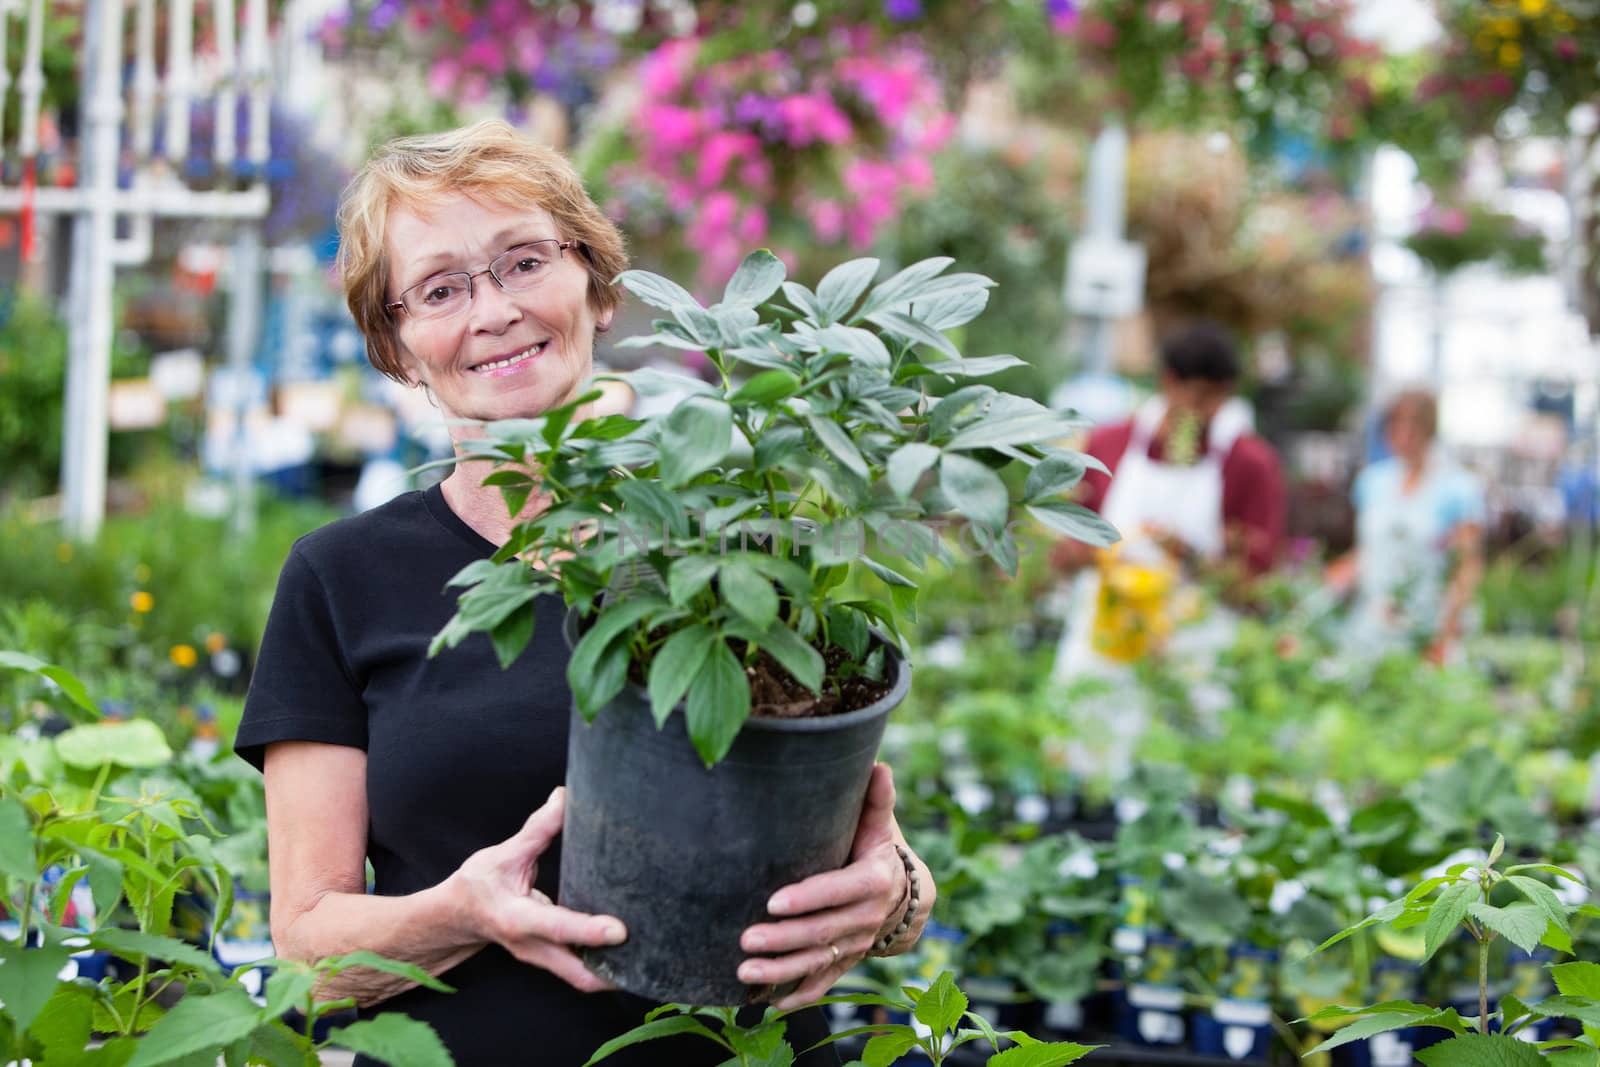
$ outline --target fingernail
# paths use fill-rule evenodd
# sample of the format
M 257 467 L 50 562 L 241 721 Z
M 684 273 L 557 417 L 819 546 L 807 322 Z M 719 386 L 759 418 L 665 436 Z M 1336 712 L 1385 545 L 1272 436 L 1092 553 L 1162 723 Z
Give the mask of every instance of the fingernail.
M 785 914 L 789 909 L 789 899 L 781 894 L 775 894 L 769 901 L 768 908 L 770 913 L 777 915 Z
M 738 974 L 741 981 L 748 983 L 758 983 L 762 981 L 764 972 L 759 965 L 751 964 L 747 964 L 740 967 Z
M 623 942 L 626 938 L 626 932 L 623 926 L 619 923 L 606 923 L 603 932 L 604 936 L 609 943 L 616 944 Z
M 749 951 L 756 952 L 764 950 L 767 946 L 768 942 L 764 934 L 748 934 L 744 940 Z

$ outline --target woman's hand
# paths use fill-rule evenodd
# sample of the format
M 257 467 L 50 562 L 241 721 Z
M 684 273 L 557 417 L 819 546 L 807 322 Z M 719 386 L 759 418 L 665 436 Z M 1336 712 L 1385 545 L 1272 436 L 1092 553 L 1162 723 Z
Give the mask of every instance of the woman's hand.
M 904 843 L 894 816 L 895 791 L 889 766 L 874 765 L 848 866 L 824 873 L 778 890 L 769 901 L 769 910 L 779 920 L 750 926 L 742 935 L 742 948 L 759 957 L 745 961 L 739 968 L 739 979 L 751 984 L 784 985 L 798 981 L 800 985 L 775 1003 L 781 1011 L 801 1006 L 825 996 L 837 980 L 870 953 L 876 941 L 899 925 L 907 906 L 908 878 L 896 846 Z M 913 856 L 920 884 L 920 903 L 910 928 L 896 941 L 895 948 L 902 951 L 917 940 L 934 901 L 935 889 L 925 866 Z
M 473 853 L 448 880 L 464 923 L 482 940 L 496 942 L 521 961 L 547 970 L 576 988 L 586 993 L 615 988 L 586 969 L 570 945 L 600 946 L 622 943 L 627 933 L 619 918 L 581 913 L 555 905 L 545 894 L 533 888 L 539 859 L 562 829 L 565 800 L 565 787 L 558 787 L 512 839 Z

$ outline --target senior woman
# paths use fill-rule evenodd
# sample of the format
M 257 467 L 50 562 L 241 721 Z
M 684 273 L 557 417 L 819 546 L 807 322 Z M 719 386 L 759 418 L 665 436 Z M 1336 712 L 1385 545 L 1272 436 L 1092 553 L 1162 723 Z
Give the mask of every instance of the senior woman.
M 353 997 L 364 1012 L 399 1011 L 432 1024 L 460 1064 L 577 1066 L 605 1041 L 639 1023 L 651 1004 L 612 989 L 583 967 L 573 947 L 619 943 L 629 935 L 616 917 L 577 913 L 556 904 L 569 702 L 559 597 L 538 601 L 536 636 L 512 667 L 502 672 L 484 633 L 431 660 L 426 647 L 455 610 L 447 579 L 507 540 L 513 522 L 481 464 L 462 462 L 441 484 L 315 531 L 297 542 L 284 565 L 238 734 L 238 753 L 265 771 L 274 947 L 285 958 L 308 960 L 365 949 L 415 964 L 457 989 L 446 995 L 372 969 L 351 969 L 320 992 L 324 998 Z M 341 268 L 348 302 L 378 371 L 431 394 L 458 443 L 475 435 L 476 421 L 536 416 L 579 395 L 590 374 L 594 335 L 609 327 L 620 300 L 611 280 L 626 267 L 622 238 L 591 200 L 568 160 L 495 121 L 392 143 L 377 152 L 348 187 L 340 208 Z M 741 980 L 794 987 L 778 1006 L 793 1007 L 819 998 L 897 919 L 906 888 L 890 775 L 876 767 L 849 866 L 780 890 L 773 919 L 745 931 Z M 675 1037 L 676 1045 L 648 1044 L 617 1063 L 711 1064 L 724 1058 L 710 1042 Z M 802 1050 L 827 1032 L 821 1012 L 794 1015 L 790 1035 Z M 891 951 L 905 951 L 920 933 L 934 894 L 924 891 L 920 915 Z M 838 1062 L 827 1048 L 801 1062 Z M 918 860 L 922 886 L 933 883 Z

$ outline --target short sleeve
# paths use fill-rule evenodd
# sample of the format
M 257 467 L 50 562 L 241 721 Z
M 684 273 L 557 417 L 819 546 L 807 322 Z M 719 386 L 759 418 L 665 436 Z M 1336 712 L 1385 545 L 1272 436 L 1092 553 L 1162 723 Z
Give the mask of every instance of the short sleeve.
M 1358 473 L 1351 488 L 1351 500 L 1354 507 L 1358 512 L 1364 510 L 1369 506 L 1373 492 L 1373 483 L 1377 476 L 1375 472 L 1375 465 L 1369 464 Z
M 367 715 L 360 689 L 346 659 L 329 592 L 298 543 L 290 554 L 282 570 L 257 659 L 235 743 L 235 752 L 258 769 L 263 766 L 266 747 L 273 742 L 295 740 L 321 742 L 367 748 Z
M 1486 508 L 1481 485 L 1473 475 L 1463 470 L 1453 471 L 1441 499 L 1441 518 L 1444 528 L 1453 531 L 1459 526 L 1468 523 L 1481 525 L 1485 519 Z

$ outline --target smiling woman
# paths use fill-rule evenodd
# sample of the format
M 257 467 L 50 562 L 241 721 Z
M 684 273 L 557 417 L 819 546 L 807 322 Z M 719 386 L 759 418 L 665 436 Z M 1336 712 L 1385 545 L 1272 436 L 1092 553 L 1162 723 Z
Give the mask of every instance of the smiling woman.
M 576 1067 L 604 1042 L 640 1023 L 652 1003 L 614 990 L 584 967 L 574 948 L 618 944 L 630 935 L 615 916 L 584 914 L 556 905 L 571 699 L 559 595 L 537 599 L 535 637 L 505 672 L 487 635 L 478 633 L 434 659 L 427 647 L 457 609 L 452 578 L 506 544 L 514 522 L 546 507 L 538 492 L 512 517 L 484 461 L 461 462 L 442 484 L 323 528 L 297 542 L 283 569 L 237 739 L 238 753 L 265 771 L 275 952 L 286 958 L 312 959 L 364 949 L 417 964 L 458 990 L 446 995 L 394 976 L 356 967 L 321 989 L 321 995 L 402 1012 L 433 1025 L 459 1064 Z M 386 145 L 351 184 L 341 208 L 341 262 L 347 298 L 376 368 L 398 381 L 430 390 L 460 448 L 486 420 L 535 417 L 579 397 L 590 374 L 595 333 L 609 324 L 621 297 L 610 282 L 627 267 L 622 238 L 589 198 L 568 160 L 492 122 Z M 844 969 L 839 944 L 871 943 L 904 924 L 914 933 L 894 941 L 896 952 L 910 947 L 932 903 L 931 877 L 918 859 L 903 860 L 887 769 L 877 769 L 848 866 L 781 890 L 786 916 L 750 927 L 744 943 L 764 952 L 741 963 L 740 975 L 809 1002 Z M 620 1062 L 708 1066 L 721 1060 L 691 1042 Z M 827 1034 L 821 1012 L 814 1008 L 790 1017 L 790 1038 L 803 1049 Z M 798 1062 L 837 1064 L 826 1047 Z M 536 1054 L 525 1047 L 530 1030 L 540 1035 Z M 366 892 L 365 867 L 370 860 L 376 883 Z

